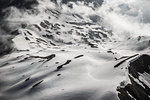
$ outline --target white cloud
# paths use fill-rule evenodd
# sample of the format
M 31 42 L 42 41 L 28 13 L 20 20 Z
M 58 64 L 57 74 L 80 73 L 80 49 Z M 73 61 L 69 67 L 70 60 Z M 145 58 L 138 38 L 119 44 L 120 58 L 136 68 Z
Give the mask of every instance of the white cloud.
M 110 27 L 116 34 L 116 36 L 120 37 L 120 36 L 124 38 L 128 36 L 133 36 L 146 35 L 150 35 L 150 12 L 150 5 L 149 7 L 150 1 L 148 0 L 105 0 L 104 4 L 102 6 L 97 13 L 99 13 L 100 16 L 103 17 L 105 25 L 108 27 Z

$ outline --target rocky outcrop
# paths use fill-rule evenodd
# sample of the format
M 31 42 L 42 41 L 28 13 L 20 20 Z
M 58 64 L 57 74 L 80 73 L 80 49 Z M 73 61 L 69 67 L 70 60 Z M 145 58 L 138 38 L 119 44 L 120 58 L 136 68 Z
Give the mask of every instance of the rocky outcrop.
M 117 91 L 118 90 L 119 91 L 118 95 L 121 100 L 134 100 L 132 99 L 141 100 L 150 100 L 150 83 L 149 79 L 146 78 L 149 77 L 150 77 L 150 56 L 145 54 L 131 61 L 128 68 L 129 73 L 128 74 L 129 78 L 131 82 L 131 84 L 127 84 L 126 86 L 122 87 L 118 87 Z
M 92 3 L 94 4 L 94 7 L 98 7 L 101 6 L 104 0 L 63 0 L 61 1 L 63 4 L 67 4 L 68 2 L 72 2 L 83 1 L 85 5 L 89 5 L 87 4 Z M 59 0 L 50 0 L 56 3 L 59 3 L 57 1 Z

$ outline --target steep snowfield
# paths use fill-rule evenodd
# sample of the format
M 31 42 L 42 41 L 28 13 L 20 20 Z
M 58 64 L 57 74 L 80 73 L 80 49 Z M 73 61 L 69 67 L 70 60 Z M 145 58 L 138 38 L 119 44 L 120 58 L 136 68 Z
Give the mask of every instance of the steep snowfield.
M 121 81 L 126 79 L 125 72 L 120 69 L 114 69 L 115 62 L 112 54 L 108 54 L 105 52 L 100 53 L 95 50 L 88 50 L 82 49 L 74 50 L 66 48 L 64 52 L 62 49 L 57 49 L 45 50 L 38 52 L 16 52 L 11 54 L 10 57 L 4 57 L 1 69 L 1 79 L 3 79 L 1 82 L 1 91 L 3 91 L 1 95 L 3 99 L 12 99 L 10 98 L 19 99 L 35 99 L 39 100 L 43 99 L 62 100 L 68 100 L 72 99 L 76 100 L 80 99 L 82 100 L 89 99 L 94 100 L 101 98 L 107 98 L 108 95 L 115 99 L 117 98 L 116 91 L 117 86 Z M 48 55 L 52 55 L 54 54 L 55 56 L 49 59 Z M 42 82 L 40 84 L 36 86 L 38 82 Z
M 104 22 L 105 19 L 98 15 L 103 7 L 97 10 L 94 9 L 94 4 L 89 1 L 88 4 L 71 2 L 67 4 L 59 3 L 55 4 L 47 0 L 38 0 L 38 5 L 32 5 L 26 7 L 26 3 L 19 2 L 15 3 L 10 3 L 10 6 L 16 6 L 7 8 L 2 11 L 5 15 L 0 23 L 1 35 L 2 40 L 0 45 L 2 53 L 0 55 L 2 55 L 0 61 L 0 99 L 3 100 L 119 100 L 117 99 L 126 100 L 130 100 L 134 99 L 141 100 L 150 100 L 150 95 L 150 56 L 142 54 L 149 54 L 150 36 L 146 35 L 141 36 L 137 34 L 136 35 L 122 36 L 122 32 L 116 31 L 107 26 L 109 22 Z M 28 0 L 23 2 L 29 2 L 32 0 Z M 83 13 L 87 11 L 89 13 Z M 12 40 L 9 42 L 6 40 Z

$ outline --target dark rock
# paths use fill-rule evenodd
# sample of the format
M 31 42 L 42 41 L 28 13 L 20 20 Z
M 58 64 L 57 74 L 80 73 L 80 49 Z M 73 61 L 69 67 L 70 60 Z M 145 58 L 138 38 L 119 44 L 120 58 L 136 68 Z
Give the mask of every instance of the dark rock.
M 92 48 L 98 48 L 98 45 L 97 44 L 93 44 L 89 42 L 88 45 Z
M 30 77 L 25 80 L 26 81 L 30 80 L 30 79 Z
M 93 23 L 87 22 L 65 22 L 67 23 L 80 26 L 87 25 L 92 26 L 90 25 L 95 25 Z
M 44 81 L 42 79 L 41 81 L 32 86 L 32 88 L 35 88 L 36 87 Z
M 62 74 L 57 74 L 57 76 L 60 76 Z
M 117 91 L 119 91 L 118 96 L 120 99 L 121 100 L 136 100 L 134 99 L 139 100 L 150 100 L 150 96 L 149 98 L 150 93 L 150 89 L 148 85 L 146 84 L 150 84 L 147 80 L 147 83 L 144 83 L 144 81 L 141 81 L 139 78 L 140 75 L 144 73 L 150 74 L 150 67 L 149 69 L 150 63 L 150 56 L 148 55 L 144 55 L 146 54 L 142 55 L 135 59 L 131 61 L 130 61 L 128 69 L 129 70 L 128 73 L 129 71 L 128 75 L 131 82 L 131 84 L 127 84 L 125 87 L 121 87 L 117 88 Z M 141 77 L 147 79 L 145 78 L 149 76 L 141 76 Z M 136 78 L 136 82 L 135 80 Z
M 129 77 L 131 81 L 132 84 L 127 84 L 124 88 L 120 88 L 116 89 L 120 92 L 118 95 L 120 99 L 121 100 L 134 100 L 136 99 L 137 100 L 150 100 L 149 96 L 150 94 L 150 90 L 147 86 L 146 88 L 148 89 L 143 88 L 142 86 L 135 82 L 133 78 L 131 77 Z M 132 99 L 134 98 L 132 97 L 136 98 L 134 99 Z
M 28 26 L 25 24 L 21 24 L 22 29 L 23 28 L 26 28 Z
M 16 31 L 13 31 L 9 34 L 14 35 L 19 35 L 19 33 L 20 35 L 19 30 L 14 30 Z
M 150 67 L 149 69 L 150 63 L 150 56 L 148 55 L 142 55 L 134 61 L 131 61 L 130 63 L 129 72 L 133 77 L 138 78 L 139 74 L 140 72 L 141 74 L 145 72 L 150 74 Z
M 119 66 L 126 61 L 134 57 L 138 56 L 138 54 L 131 56 L 123 60 L 114 66 L 114 68 L 118 67 Z
M 67 60 L 65 63 L 57 67 L 57 71 L 61 69 L 62 67 L 63 69 L 63 66 L 68 64 L 72 61 L 71 60 Z
M 109 53 L 114 53 L 110 50 L 106 51 Z
M 36 38 L 36 41 L 40 43 L 42 42 L 46 43 L 48 42 L 40 38 Z
M 104 0 L 62 0 L 62 3 L 66 4 L 70 2 L 75 2 L 76 3 L 78 1 L 84 1 L 84 4 L 87 5 L 88 5 L 88 4 L 93 2 L 94 6 L 94 7 L 98 7 L 101 6 Z M 52 1 L 57 4 L 58 4 L 57 0 L 50 0 Z
M 24 38 L 29 41 L 30 39 L 27 37 Z
M 28 30 L 27 32 L 28 34 L 32 36 L 32 35 Z
M 48 26 L 43 22 L 40 23 L 41 27 L 46 28 L 48 28 Z
M 75 58 L 76 59 L 84 56 L 85 55 L 80 55 L 73 58 Z
M 99 22 L 101 21 L 101 17 L 98 15 L 92 15 L 88 17 L 94 22 L 94 23 Z
M 44 21 L 47 25 L 51 25 L 51 23 L 49 21 L 45 20 Z
M 54 37 L 55 36 L 51 35 L 46 34 L 46 37 L 50 39 L 54 39 Z
M 28 57 L 25 58 L 19 61 L 19 63 L 23 62 L 29 59 Z
M 47 30 L 45 30 L 47 31 L 45 32 L 52 33 L 51 31 Z
M 54 63 L 57 64 L 59 64 L 59 62 Z
M 52 59 L 57 55 L 53 54 L 45 57 L 35 56 L 29 56 L 32 58 L 36 58 L 47 59 L 47 61 L 51 60 Z
M 32 24 L 40 31 L 41 31 L 41 28 L 36 24 Z

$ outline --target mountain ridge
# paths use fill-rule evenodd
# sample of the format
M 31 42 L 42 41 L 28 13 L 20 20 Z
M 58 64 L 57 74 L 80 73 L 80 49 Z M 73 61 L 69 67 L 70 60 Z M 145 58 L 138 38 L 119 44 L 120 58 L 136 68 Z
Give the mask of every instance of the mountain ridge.
M 140 100 L 149 100 L 150 96 L 150 74 L 149 61 L 150 57 L 149 54 L 150 36 L 135 36 L 121 40 L 121 35 L 120 37 L 112 30 L 104 26 L 103 19 L 99 14 L 95 13 L 96 10 L 82 3 L 72 3 L 74 7 L 70 8 L 66 3 L 74 0 L 62 0 L 62 6 L 58 6 L 55 0 L 50 1 L 48 0 L 41 0 L 33 2 L 34 6 L 32 4 L 32 0 L 25 0 L 21 1 L 13 0 L 8 0 L 9 2 L 7 6 L 3 7 L 2 11 L 4 15 L 0 23 L 0 32 L 1 37 L 0 44 L 0 53 L 1 57 L 0 64 L 0 99 L 5 100 L 26 100 L 28 99 L 39 100 L 43 99 L 46 100 L 111 100 L 131 100 L 135 99 Z M 90 11 L 90 14 L 82 13 L 86 11 Z M 92 2 L 90 0 L 86 2 Z M 99 1 L 95 0 L 93 1 L 97 2 Z M 0 2 L 6 2 L 5 0 Z M 31 5 L 28 5 L 29 2 Z

